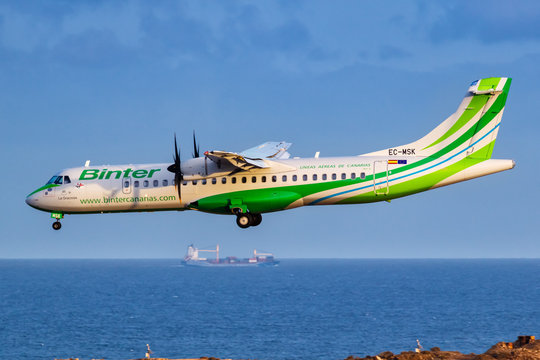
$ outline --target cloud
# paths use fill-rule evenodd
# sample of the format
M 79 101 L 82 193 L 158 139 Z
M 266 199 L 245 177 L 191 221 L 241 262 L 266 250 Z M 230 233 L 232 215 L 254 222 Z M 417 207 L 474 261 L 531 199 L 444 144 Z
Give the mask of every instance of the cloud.
M 385 45 L 386 46 L 382 46 L 379 50 L 379 58 L 383 60 L 394 59 L 399 59 L 411 56 L 409 52 L 397 47 L 393 46 Z
M 444 66 L 481 61 L 487 63 L 510 61 L 540 50 L 540 27 L 535 26 L 540 6 L 527 1 L 528 9 L 522 3 L 492 2 L 473 2 L 443 3 L 420 0 L 413 2 L 394 1 L 390 7 L 374 2 L 353 2 L 339 5 L 323 2 L 298 0 L 293 2 L 251 1 L 222 2 L 218 1 L 154 2 L 72 2 L 35 6 L 28 6 L 20 2 L 0 6 L 0 53 L 32 58 L 36 61 L 85 66 L 122 67 L 128 64 L 165 66 L 177 69 L 183 64 L 192 64 L 248 66 L 274 71 L 327 73 L 351 66 L 371 65 L 420 71 L 428 71 Z M 477 54 L 497 54 L 482 57 Z
M 463 39 L 475 39 L 485 43 L 490 43 L 531 40 L 540 41 L 540 3 L 535 0 L 509 1 L 495 1 L 491 0 L 467 1 L 448 2 L 444 14 L 433 26 L 430 32 L 430 37 L 434 42 L 449 41 Z
M 0 43 L 5 53 L 10 52 L 22 57 L 42 62 L 52 61 L 62 63 L 69 63 L 86 66 L 103 65 L 109 66 L 126 60 L 126 56 L 117 56 L 132 51 L 137 48 L 141 37 L 139 9 L 136 3 L 127 3 L 116 6 L 98 3 L 93 4 L 77 3 L 76 5 L 70 4 L 59 4 L 53 10 L 49 7 L 4 6 L 0 6 Z

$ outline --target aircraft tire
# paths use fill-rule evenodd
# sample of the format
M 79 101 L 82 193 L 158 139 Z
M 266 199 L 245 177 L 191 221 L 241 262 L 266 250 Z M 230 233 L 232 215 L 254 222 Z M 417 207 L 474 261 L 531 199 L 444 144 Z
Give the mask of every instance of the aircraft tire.
M 61 228 L 61 223 L 59 221 L 55 221 L 52 225 L 53 229 L 56 230 L 60 230 Z
M 252 218 L 249 213 L 242 213 L 237 216 L 236 222 L 239 227 L 244 229 L 249 227 L 253 221 L 252 222 Z
M 252 214 L 252 216 L 253 220 L 251 226 L 258 226 L 262 221 L 262 214 Z

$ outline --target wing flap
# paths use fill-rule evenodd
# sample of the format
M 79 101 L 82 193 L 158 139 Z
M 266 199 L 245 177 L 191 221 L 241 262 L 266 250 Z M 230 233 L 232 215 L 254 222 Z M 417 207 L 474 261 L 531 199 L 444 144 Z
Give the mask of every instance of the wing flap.
M 261 168 L 265 168 L 270 167 L 261 159 L 251 159 L 244 156 L 240 154 L 230 152 L 218 151 L 212 151 L 204 153 L 208 158 L 217 163 L 223 160 L 227 161 L 234 166 L 243 170 L 248 170 L 254 167 Z

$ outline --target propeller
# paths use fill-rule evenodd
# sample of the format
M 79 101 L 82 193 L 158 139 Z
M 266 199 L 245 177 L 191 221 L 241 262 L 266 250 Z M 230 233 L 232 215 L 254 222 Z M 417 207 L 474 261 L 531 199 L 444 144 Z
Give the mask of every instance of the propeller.
M 178 191 L 179 199 L 181 199 L 181 183 L 183 179 L 183 174 L 181 168 L 181 163 L 180 152 L 177 145 L 176 134 L 174 136 L 174 142 L 175 150 L 173 155 L 173 159 L 174 163 L 170 165 L 167 169 L 169 171 L 175 174 L 175 177 L 174 181 L 175 185 L 176 186 Z
M 195 133 L 195 131 L 193 131 L 193 144 L 194 150 L 192 154 L 194 158 L 199 158 L 200 156 L 200 144 L 197 144 Z M 207 156 L 207 152 L 204 153 L 205 160 L 204 158 L 205 174 L 208 175 L 208 167 L 207 162 L 208 158 Z
M 192 155 L 195 159 L 196 158 L 200 157 L 200 148 L 196 141 L 195 131 L 193 131 L 193 145 L 194 149 Z

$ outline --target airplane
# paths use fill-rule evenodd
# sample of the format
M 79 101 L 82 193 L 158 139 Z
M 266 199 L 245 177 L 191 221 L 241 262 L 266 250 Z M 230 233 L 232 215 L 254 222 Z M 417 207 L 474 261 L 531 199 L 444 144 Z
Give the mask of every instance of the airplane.
M 491 159 L 512 78 L 492 77 L 472 82 L 456 112 L 423 137 L 416 141 L 357 156 L 337 157 L 320 157 L 318 152 L 311 158 L 291 158 L 288 150 L 291 144 L 286 142 L 268 142 L 238 153 L 214 150 L 201 153 L 193 132 L 193 158 L 182 162 L 175 135 L 173 163 L 90 166 L 89 160 L 83 167 L 68 168 L 58 172 L 45 184 L 28 195 L 25 202 L 32 207 L 52 214 L 54 230 L 59 230 L 65 214 L 79 214 L 154 211 L 174 211 L 197 210 L 205 213 L 235 215 L 238 227 L 243 228 L 260 225 L 262 214 L 313 205 L 358 204 L 387 201 L 514 168 L 514 160 Z

